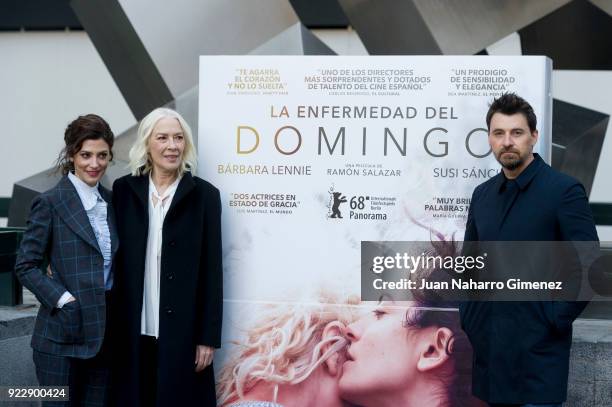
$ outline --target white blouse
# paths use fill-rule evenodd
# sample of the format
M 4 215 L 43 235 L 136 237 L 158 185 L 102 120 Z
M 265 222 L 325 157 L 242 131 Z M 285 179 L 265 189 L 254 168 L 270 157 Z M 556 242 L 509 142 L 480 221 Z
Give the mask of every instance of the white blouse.
M 142 312 L 141 313 L 141 334 L 158 338 L 159 334 L 159 311 L 160 281 L 162 246 L 162 234 L 164 219 L 171 205 L 173 197 L 180 181 L 181 177 L 178 177 L 176 181 L 167 188 L 163 196 L 159 195 L 151 177 L 149 177 L 148 211 L 149 215 L 149 221 L 145 263 L 145 269 Z M 153 200 L 155 197 L 155 204 Z

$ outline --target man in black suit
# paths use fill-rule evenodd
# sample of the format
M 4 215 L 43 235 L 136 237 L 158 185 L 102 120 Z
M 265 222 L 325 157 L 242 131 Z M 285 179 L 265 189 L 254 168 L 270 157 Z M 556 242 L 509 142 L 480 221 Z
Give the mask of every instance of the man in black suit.
M 477 187 L 473 192 L 464 241 L 580 241 L 597 242 L 598 238 L 584 188 L 578 181 L 551 168 L 532 150 L 538 139 L 535 114 L 530 104 L 516 94 L 504 94 L 493 101 L 487 114 L 488 138 L 492 151 L 503 169 L 500 173 Z M 584 309 L 586 302 L 569 301 L 509 302 L 467 302 L 460 306 L 462 325 L 472 344 L 474 354 L 473 373 L 473 394 L 492 405 L 541 406 L 559 406 L 566 400 L 569 358 L 572 339 L 572 323 Z

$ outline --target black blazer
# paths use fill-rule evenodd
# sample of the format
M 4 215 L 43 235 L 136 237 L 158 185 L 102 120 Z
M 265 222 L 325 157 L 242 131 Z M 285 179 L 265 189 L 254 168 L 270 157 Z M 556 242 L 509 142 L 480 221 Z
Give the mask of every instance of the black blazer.
M 522 404 L 527 403 L 559 403 L 566 400 L 569 357 L 572 335 L 572 323 L 586 306 L 586 302 L 475 302 L 461 304 L 460 311 L 462 325 L 472 343 L 474 355 L 473 376 L 473 392 L 477 397 L 492 403 Z M 506 180 L 502 172 L 479 186 L 473 191 L 464 241 L 598 241 L 593 218 L 583 186 L 578 181 L 551 168 L 535 153 L 535 160 L 515 179 L 519 189 L 511 196 L 502 193 Z
M 220 347 L 221 338 L 222 306 L 221 208 L 219 191 L 211 184 L 186 172 L 178 186 L 163 224 L 160 293 L 160 307 L 158 369 L 160 374 L 157 398 L 160 405 L 214 405 L 214 378 L 211 366 L 198 374 L 194 373 L 195 348 L 197 344 Z M 146 249 L 148 230 L 148 197 L 149 175 L 134 177 L 130 175 L 116 180 L 113 186 L 118 231 L 122 243 L 119 250 L 115 280 L 120 337 L 118 347 L 123 353 L 120 360 L 118 384 L 119 404 L 139 406 L 140 347 L 141 317 Z
M 102 344 L 106 328 L 106 313 L 103 257 L 87 215 L 75 187 L 65 175 L 54 188 L 37 196 L 34 200 L 15 265 L 16 274 L 22 284 L 30 290 L 41 303 L 32 337 L 32 347 L 40 352 L 78 358 L 91 358 L 97 354 Z M 100 186 L 99 191 L 103 199 L 108 203 L 107 220 L 111 237 L 111 248 L 114 255 L 118 247 L 118 243 L 110 191 Z M 78 301 L 66 305 L 61 309 L 55 308 L 58 300 L 68 290 Z M 48 260 L 52 271 L 50 276 L 42 265 Z

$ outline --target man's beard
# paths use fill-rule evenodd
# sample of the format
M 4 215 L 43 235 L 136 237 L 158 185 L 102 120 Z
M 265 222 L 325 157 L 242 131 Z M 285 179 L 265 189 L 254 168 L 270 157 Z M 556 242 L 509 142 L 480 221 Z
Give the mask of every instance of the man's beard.
M 512 171 L 520 167 L 524 163 L 524 159 L 519 152 L 512 150 L 502 150 L 496 157 L 497 161 L 506 169 Z M 512 153 L 517 156 L 510 159 L 502 160 L 503 153 Z

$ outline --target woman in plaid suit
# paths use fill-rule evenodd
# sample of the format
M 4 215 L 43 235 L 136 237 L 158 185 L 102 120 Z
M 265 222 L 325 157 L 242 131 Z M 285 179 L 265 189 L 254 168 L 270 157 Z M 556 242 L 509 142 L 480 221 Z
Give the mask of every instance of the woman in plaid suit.
M 108 322 L 109 294 L 113 284 L 112 262 L 118 243 L 110 191 L 98 184 L 112 158 L 113 133 L 107 123 L 97 115 L 78 116 L 65 130 L 65 147 L 58 160 L 58 167 L 65 174 L 55 187 L 34 199 L 28 221 L 16 262 L 15 270 L 20 282 L 35 295 L 41 303 L 32 337 L 33 356 L 39 383 L 43 386 L 69 386 L 70 401 L 48 402 L 47 405 L 102 406 L 106 404 L 109 375 Z

